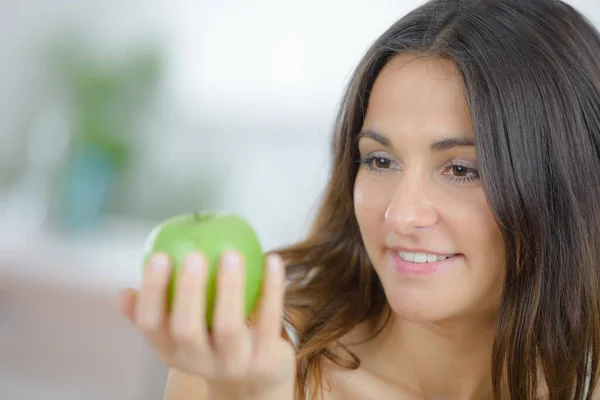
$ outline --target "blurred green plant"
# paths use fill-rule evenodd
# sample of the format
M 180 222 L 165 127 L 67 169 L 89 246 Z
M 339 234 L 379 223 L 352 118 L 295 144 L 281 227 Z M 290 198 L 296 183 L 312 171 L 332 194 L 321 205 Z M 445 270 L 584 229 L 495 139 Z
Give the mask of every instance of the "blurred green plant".
M 69 78 L 66 82 L 73 112 L 73 145 L 75 150 L 79 146 L 94 146 L 107 154 L 114 167 L 121 171 L 127 168 L 132 155 L 131 137 L 138 112 L 151 97 L 158 81 L 160 66 L 160 57 L 154 49 L 149 49 L 131 53 L 120 65 L 109 67 L 94 64 L 90 59 L 75 63 L 65 69 Z
M 59 218 L 72 227 L 88 226 L 93 224 L 103 211 L 115 187 L 119 176 L 123 176 L 131 165 L 135 150 L 133 137 L 138 119 L 155 92 L 162 72 L 162 59 L 157 47 L 147 46 L 127 51 L 121 59 L 112 61 L 107 57 L 94 57 L 92 51 L 81 52 L 91 47 L 69 42 L 55 48 L 53 54 L 60 82 L 68 100 L 71 134 L 69 150 L 61 181 L 59 199 Z

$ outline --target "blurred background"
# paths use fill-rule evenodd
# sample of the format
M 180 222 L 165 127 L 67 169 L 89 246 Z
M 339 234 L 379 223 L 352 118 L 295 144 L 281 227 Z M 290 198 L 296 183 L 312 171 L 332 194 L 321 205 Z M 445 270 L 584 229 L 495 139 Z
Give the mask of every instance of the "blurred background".
M 115 299 L 120 288 L 140 285 L 141 254 L 146 236 L 156 223 L 172 215 L 194 211 L 223 210 L 241 213 L 253 223 L 266 250 L 294 242 L 307 231 L 328 174 L 331 130 L 341 95 L 356 63 L 373 40 L 398 18 L 423 1 L 415 0 L 326 1 L 224 0 L 107 0 L 103 2 L 87 0 L 5 0 L 0 3 L 0 267 L 0 399 L 23 400 L 161 400 L 167 372 L 143 340 L 118 313 Z M 600 6 L 596 0 L 571 1 L 595 23 L 600 25 Z

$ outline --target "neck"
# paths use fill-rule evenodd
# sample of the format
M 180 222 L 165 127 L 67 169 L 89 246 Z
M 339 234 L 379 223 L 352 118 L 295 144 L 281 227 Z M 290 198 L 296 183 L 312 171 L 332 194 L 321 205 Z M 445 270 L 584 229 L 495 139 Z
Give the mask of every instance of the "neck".
M 386 378 L 399 383 L 404 387 L 428 399 L 481 399 L 492 398 L 491 367 L 492 348 L 496 330 L 497 315 L 486 315 L 432 323 L 415 323 L 392 316 L 388 324 L 373 342 L 373 351 L 377 352 L 376 359 L 382 374 L 390 374 Z

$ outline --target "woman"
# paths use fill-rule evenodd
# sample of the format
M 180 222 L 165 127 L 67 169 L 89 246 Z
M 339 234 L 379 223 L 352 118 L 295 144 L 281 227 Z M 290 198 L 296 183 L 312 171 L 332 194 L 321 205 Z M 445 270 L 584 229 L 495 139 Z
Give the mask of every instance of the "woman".
M 592 25 L 567 4 L 553 0 L 434 0 L 409 13 L 378 38 L 357 67 L 343 101 L 335 133 L 333 168 L 325 197 L 311 234 L 305 241 L 271 256 L 259 315 L 249 327 L 243 323 L 240 295 L 241 267 L 234 254 L 225 255 L 219 278 L 219 293 L 212 334 L 207 334 L 202 319 L 203 258 L 199 254 L 181 282 L 171 318 L 165 319 L 162 305 L 170 268 L 149 269 L 140 293 L 128 290 L 121 297 L 123 312 L 141 329 L 171 369 L 166 399 L 302 399 L 306 397 L 325 399 L 597 399 L 600 352 L 600 161 L 600 37 Z M 282 258 L 287 266 L 286 297 L 283 301 Z M 290 337 L 280 335 L 282 308 Z

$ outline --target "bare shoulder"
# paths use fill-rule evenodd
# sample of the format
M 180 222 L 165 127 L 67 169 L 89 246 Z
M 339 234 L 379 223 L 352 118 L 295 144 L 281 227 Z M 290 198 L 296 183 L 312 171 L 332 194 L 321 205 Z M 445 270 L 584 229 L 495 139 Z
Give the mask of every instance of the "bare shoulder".
M 593 390 L 592 395 L 592 400 L 600 400 L 600 383 L 598 384 L 597 384 L 595 389 Z
M 206 386 L 204 380 L 198 376 L 185 373 L 175 369 L 170 369 L 164 395 L 163 400 L 204 400 L 207 398 L 206 393 Z
M 352 354 L 360 360 L 358 367 L 353 369 L 346 367 L 328 359 L 324 359 L 322 372 L 323 386 L 323 400 L 352 400 L 357 399 L 400 400 L 423 400 L 397 380 L 392 380 L 379 373 L 380 361 L 372 347 L 377 345 L 363 340 L 365 335 L 370 336 L 370 331 L 363 331 L 363 327 L 357 327 L 340 339 L 336 345 L 331 345 L 330 350 L 339 357 L 350 362 Z
M 592 394 L 591 399 L 594 400 L 600 400 L 600 375 L 597 380 L 596 384 L 594 388 L 590 388 Z
M 380 400 L 422 400 L 405 389 L 394 384 L 360 367 L 352 370 L 339 365 L 331 361 L 327 360 L 323 366 L 323 391 L 322 400 L 350 400 L 369 399 L 374 398 Z
M 319 398 L 323 400 L 352 399 L 359 399 L 361 394 L 353 390 L 354 382 L 356 382 L 359 387 L 364 387 L 365 386 L 360 384 L 360 373 L 358 370 L 349 370 L 329 360 L 325 360 L 323 363 L 322 376 L 322 391 L 320 394 Z M 359 382 L 355 381 L 358 377 Z

